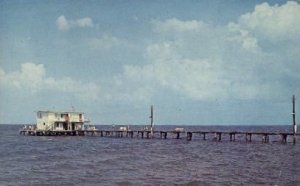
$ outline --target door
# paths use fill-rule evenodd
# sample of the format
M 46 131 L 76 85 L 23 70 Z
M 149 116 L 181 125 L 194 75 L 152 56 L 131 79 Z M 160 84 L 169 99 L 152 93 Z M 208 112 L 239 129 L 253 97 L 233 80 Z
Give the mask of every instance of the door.
M 65 121 L 63 124 L 63 126 L 64 130 L 68 130 L 68 125 Z

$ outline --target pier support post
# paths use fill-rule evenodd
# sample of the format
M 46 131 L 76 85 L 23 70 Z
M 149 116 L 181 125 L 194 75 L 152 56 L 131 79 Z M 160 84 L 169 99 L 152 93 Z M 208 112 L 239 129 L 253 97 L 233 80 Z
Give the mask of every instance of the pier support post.
M 281 134 L 282 142 L 283 143 L 287 143 L 287 134 Z
M 177 132 L 176 139 L 180 139 L 180 132 Z
M 146 134 L 147 139 L 151 138 L 150 137 L 150 133 L 152 136 L 152 132 L 147 131 Z
M 232 141 L 232 135 L 234 134 L 230 133 L 229 132 L 230 137 L 230 141 Z
M 221 141 L 221 137 L 222 133 L 221 132 L 217 133 L 218 135 L 218 141 Z
M 133 138 L 133 131 L 127 131 L 127 135 L 129 135 L 129 137 Z
M 160 133 L 160 137 L 164 139 L 168 138 L 167 137 L 167 132 L 161 131 Z
M 145 132 L 141 131 L 141 138 L 144 138 L 144 133 Z
M 187 132 L 187 141 L 191 141 L 192 139 L 192 132 Z
M 219 132 L 215 132 L 214 135 L 214 140 L 221 141 L 221 134 L 223 133 Z
M 262 139 L 263 144 L 264 143 L 268 143 L 269 141 L 269 135 L 265 133 L 264 135 L 263 133 Z
M 246 133 L 246 142 L 251 142 L 252 140 L 252 133 Z
M 296 136 L 294 134 L 293 139 L 293 143 L 295 146 L 296 142 Z

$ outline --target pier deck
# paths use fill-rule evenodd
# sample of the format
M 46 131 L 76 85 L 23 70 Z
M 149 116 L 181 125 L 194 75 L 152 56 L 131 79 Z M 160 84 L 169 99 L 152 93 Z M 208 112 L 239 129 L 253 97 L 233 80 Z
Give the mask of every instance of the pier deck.
M 236 141 L 238 135 L 240 140 L 243 135 L 246 142 L 250 142 L 253 140 L 252 136 L 256 136 L 256 139 L 260 138 L 263 143 L 268 143 L 270 140 L 270 136 L 279 136 L 282 143 L 287 143 L 289 138 L 294 139 L 294 137 L 299 135 L 298 133 L 294 136 L 294 134 L 290 132 L 249 132 L 231 131 L 227 132 L 221 131 L 153 131 L 152 135 L 150 130 L 126 130 L 128 131 L 120 130 L 98 130 L 100 129 L 92 130 L 46 130 L 48 131 L 42 130 L 32 130 L 26 129 L 18 131 L 21 135 L 40 136 L 90 136 L 111 137 L 115 137 L 122 138 L 120 137 L 135 138 L 147 138 L 145 139 L 156 138 L 165 139 L 169 138 L 178 139 L 184 138 L 189 141 L 193 140 L 193 136 L 200 137 L 204 140 L 211 139 L 217 141 L 222 141 L 222 139 L 226 139 L 230 141 Z

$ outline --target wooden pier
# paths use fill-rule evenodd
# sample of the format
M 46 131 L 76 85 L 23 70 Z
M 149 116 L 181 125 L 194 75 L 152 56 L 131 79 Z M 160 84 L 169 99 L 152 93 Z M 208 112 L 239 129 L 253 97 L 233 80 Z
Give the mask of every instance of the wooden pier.
M 244 138 L 246 142 L 253 142 L 253 136 L 255 136 L 255 140 L 260 139 L 262 143 L 270 143 L 270 136 L 276 136 L 280 137 L 280 141 L 283 143 L 287 143 L 289 139 L 294 140 L 294 133 L 285 133 L 277 132 L 279 133 L 271 132 L 243 132 L 233 131 L 229 132 L 219 131 L 166 131 L 137 130 L 130 130 L 126 131 L 122 130 L 75 130 L 57 131 L 53 131 L 31 130 L 27 129 L 25 130 L 21 130 L 18 132 L 22 135 L 37 136 L 90 136 L 107 137 L 124 138 L 122 137 L 131 138 L 150 139 L 154 138 L 159 139 L 167 139 L 168 137 L 171 139 L 185 139 L 190 142 L 193 138 L 205 140 L 213 140 L 219 142 L 224 141 L 228 141 L 232 142 L 237 141 L 237 136 L 239 136 L 239 139 Z M 298 132 L 295 136 L 299 136 Z M 150 134 L 153 133 L 153 135 Z
M 294 133 L 287 133 L 277 132 L 279 133 L 269 132 L 231 132 L 211 131 L 196 131 L 194 132 L 187 132 L 187 140 L 190 141 L 192 140 L 192 136 L 194 135 L 198 135 L 203 136 L 203 140 L 204 140 L 208 139 L 205 137 L 208 135 L 213 135 L 213 140 L 218 141 L 222 141 L 222 137 L 227 138 L 225 137 L 229 138 L 229 141 L 236 141 L 236 137 L 237 135 L 244 136 L 246 142 L 252 142 L 252 136 L 256 136 L 257 138 L 261 138 L 262 143 L 268 143 L 270 140 L 270 136 L 279 136 L 282 143 L 287 143 L 288 139 L 288 135 L 289 136 L 294 139 Z M 296 136 L 299 136 L 300 134 L 296 134 Z
M 177 128 L 172 131 L 154 131 L 153 127 L 154 125 L 154 115 L 153 106 L 151 106 L 151 113 L 150 117 L 151 121 L 150 126 L 150 130 L 129 130 L 129 126 L 126 130 L 121 130 L 122 126 L 119 130 L 101 130 L 93 128 L 89 128 L 88 130 L 39 130 L 34 127 L 30 128 L 25 127 L 19 131 L 21 135 L 40 136 L 84 136 L 89 135 L 89 136 L 112 137 L 116 137 L 121 138 L 125 137 L 130 138 L 142 138 L 150 139 L 154 138 L 167 139 L 167 136 L 171 136 L 170 138 L 180 139 L 184 137 L 187 141 L 191 141 L 194 138 L 200 137 L 204 140 L 212 139 L 212 140 L 220 142 L 226 140 L 232 142 L 237 141 L 235 140 L 240 139 L 243 135 L 246 142 L 252 142 L 255 135 L 255 140 L 260 139 L 262 143 L 270 143 L 270 136 L 279 136 L 282 143 L 287 143 L 289 138 L 292 138 L 293 144 L 296 144 L 296 136 L 300 135 L 297 131 L 295 105 L 295 97 L 293 94 L 292 101 L 293 105 L 292 109 L 293 125 L 293 132 L 261 132 L 247 131 L 249 132 L 241 131 L 184 131 L 183 128 Z M 236 137 L 239 136 L 239 138 Z

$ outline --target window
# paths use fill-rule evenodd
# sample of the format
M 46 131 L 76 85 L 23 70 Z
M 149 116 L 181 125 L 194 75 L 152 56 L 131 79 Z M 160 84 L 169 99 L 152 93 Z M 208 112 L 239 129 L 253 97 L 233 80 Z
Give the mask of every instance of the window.
M 42 118 L 42 114 L 43 113 L 39 112 L 37 113 L 37 117 L 41 119 Z
M 63 118 L 68 117 L 68 114 L 61 114 L 61 118 Z

